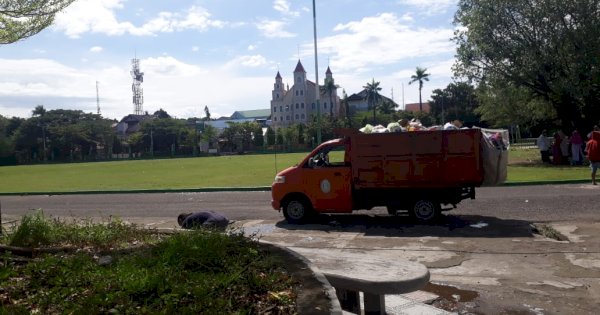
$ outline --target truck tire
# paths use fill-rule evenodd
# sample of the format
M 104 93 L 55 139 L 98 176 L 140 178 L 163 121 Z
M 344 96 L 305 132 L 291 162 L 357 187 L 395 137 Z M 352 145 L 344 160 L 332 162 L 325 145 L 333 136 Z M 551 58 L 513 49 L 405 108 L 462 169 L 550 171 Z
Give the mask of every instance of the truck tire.
M 411 217 L 415 218 L 418 222 L 431 222 L 438 218 L 441 212 L 441 207 L 439 203 L 432 200 L 426 199 L 422 199 L 415 201 L 411 209 L 410 213 Z
M 312 214 L 312 210 L 309 202 L 302 198 L 294 198 L 287 201 L 283 206 L 283 213 L 288 223 L 293 224 L 305 223 Z

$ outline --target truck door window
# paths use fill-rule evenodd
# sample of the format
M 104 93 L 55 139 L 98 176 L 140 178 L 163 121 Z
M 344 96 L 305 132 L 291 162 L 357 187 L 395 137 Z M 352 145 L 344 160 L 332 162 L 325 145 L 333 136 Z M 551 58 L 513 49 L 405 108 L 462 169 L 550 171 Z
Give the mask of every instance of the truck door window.
M 340 144 L 340 146 L 324 148 L 312 156 L 308 166 L 311 167 L 337 167 L 345 165 L 344 156 L 345 158 L 345 153 L 344 146 Z

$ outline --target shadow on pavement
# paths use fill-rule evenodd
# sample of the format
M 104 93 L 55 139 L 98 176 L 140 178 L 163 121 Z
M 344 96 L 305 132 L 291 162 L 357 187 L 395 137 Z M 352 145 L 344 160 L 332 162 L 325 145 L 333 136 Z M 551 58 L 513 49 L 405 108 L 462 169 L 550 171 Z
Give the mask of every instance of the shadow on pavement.
M 374 215 L 360 214 L 322 214 L 306 224 L 289 224 L 284 220 L 277 223 L 277 227 L 290 230 L 311 230 L 328 232 L 330 231 L 343 232 L 362 233 L 366 236 L 411 237 L 433 236 L 444 237 L 478 237 L 495 238 L 518 237 L 533 237 L 534 233 L 530 222 L 522 220 L 510 220 L 487 216 L 469 215 L 442 215 L 435 223 L 425 224 L 416 222 L 407 216 Z

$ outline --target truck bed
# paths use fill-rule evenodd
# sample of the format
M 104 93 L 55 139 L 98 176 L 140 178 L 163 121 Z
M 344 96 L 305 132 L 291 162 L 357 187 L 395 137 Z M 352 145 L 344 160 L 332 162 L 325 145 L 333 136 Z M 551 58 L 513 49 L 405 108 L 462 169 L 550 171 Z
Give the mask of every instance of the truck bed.
M 482 134 L 479 129 L 465 129 L 461 130 L 427 131 L 410 132 L 366 134 L 354 132 L 346 135 L 350 141 L 349 156 L 352 165 L 353 189 L 384 188 L 439 188 L 480 186 L 483 180 L 483 170 L 480 146 Z

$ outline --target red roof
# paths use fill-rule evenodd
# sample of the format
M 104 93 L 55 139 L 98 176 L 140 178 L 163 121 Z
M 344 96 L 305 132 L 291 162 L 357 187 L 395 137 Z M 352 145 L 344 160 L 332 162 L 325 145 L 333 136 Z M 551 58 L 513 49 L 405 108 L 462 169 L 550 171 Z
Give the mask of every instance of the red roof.
M 298 72 L 302 72 L 306 73 L 306 72 L 303 67 L 300 61 L 301 60 L 299 60 L 296 67 L 294 71 L 294 73 Z
M 418 103 L 412 103 L 408 104 L 405 104 L 405 111 L 414 112 L 419 112 L 420 110 L 420 104 Z M 430 112 L 431 108 L 429 103 L 427 102 L 423 102 L 422 105 L 423 112 L 428 113 Z

